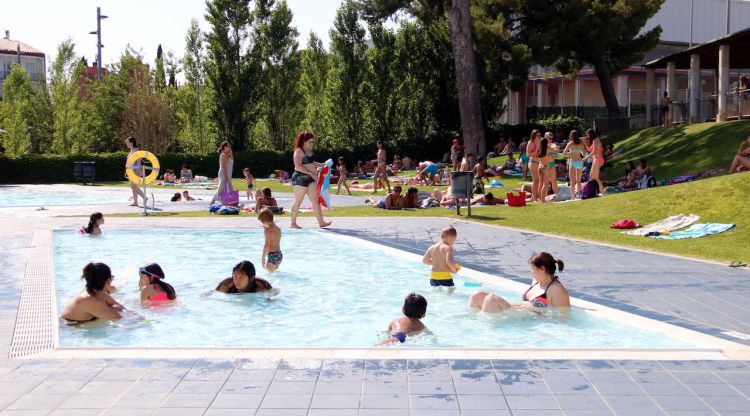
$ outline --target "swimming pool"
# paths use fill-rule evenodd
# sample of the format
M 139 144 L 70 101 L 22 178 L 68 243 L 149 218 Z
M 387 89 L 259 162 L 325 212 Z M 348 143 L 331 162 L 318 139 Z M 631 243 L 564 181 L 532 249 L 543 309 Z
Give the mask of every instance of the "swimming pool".
M 26 186 L 2 185 L 0 189 L 0 207 L 40 207 L 74 205 L 90 205 L 127 203 L 132 194 L 130 188 L 114 189 L 96 189 L 91 187 L 53 186 L 36 185 L 32 187 Z
M 258 266 L 263 240 L 261 230 L 216 231 L 174 229 L 141 231 L 109 230 L 101 237 L 81 237 L 68 230 L 54 232 L 54 257 L 58 310 L 83 287 L 79 272 L 87 261 L 101 261 L 111 265 L 119 291 L 113 296 L 139 316 L 131 315 L 119 322 L 96 328 L 79 328 L 60 325 L 59 334 L 61 347 L 169 347 L 280 348 L 284 347 L 368 348 L 382 338 L 390 320 L 399 316 L 404 297 L 413 290 L 427 297 L 428 309 L 424 322 L 433 334 L 410 338 L 402 347 L 439 348 L 695 348 L 693 344 L 664 334 L 636 328 L 601 316 L 589 310 L 574 308 L 567 320 L 523 314 L 492 316 L 475 313 L 467 308 L 468 297 L 477 287 L 465 286 L 466 279 L 458 275 L 456 292 L 452 294 L 429 288 L 428 269 L 413 256 L 395 256 L 388 249 L 351 238 L 343 239 L 331 233 L 284 230 L 282 248 L 285 258 L 278 273 L 258 272 L 282 292 L 272 301 L 263 294 L 226 295 L 212 291 L 219 280 L 230 275 L 232 266 L 242 259 L 249 259 Z M 177 291 L 179 300 L 168 306 L 144 307 L 140 304 L 137 289 L 137 267 L 150 262 L 158 262 Z M 511 300 L 519 299 L 520 293 L 489 289 Z

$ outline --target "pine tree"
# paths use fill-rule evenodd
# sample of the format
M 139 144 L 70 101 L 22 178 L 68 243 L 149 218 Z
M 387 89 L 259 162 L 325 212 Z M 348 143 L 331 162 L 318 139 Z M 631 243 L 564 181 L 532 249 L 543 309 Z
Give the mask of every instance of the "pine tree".
M 311 131 L 324 141 L 329 135 L 329 130 L 324 118 L 324 101 L 326 94 L 326 84 L 328 69 L 328 56 L 321 41 L 314 32 L 310 32 L 306 49 L 301 52 L 301 64 L 302 70 L 300 82 L 300 89 L 303 97 L 302 101 L 304 106 L 304 118 L 299 129 Z

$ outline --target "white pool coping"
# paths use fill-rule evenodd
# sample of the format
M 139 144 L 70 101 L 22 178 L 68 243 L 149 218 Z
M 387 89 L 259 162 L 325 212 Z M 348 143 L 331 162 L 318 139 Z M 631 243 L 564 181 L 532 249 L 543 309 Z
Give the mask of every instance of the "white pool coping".
M 415 348 L 286 348 L 189 348 L 89 347 L 65 347 L 59 345 L 59 322 L 56 298 L 53 245 L 53 230 L 35 231 L 30 255 L 23 278 L 21 300 L 10 352 L 10 358 L 202 358 L 219 359 L 266 358 L 353 359 L 607 359 L 672 360 L 750 360 L 750 347 L 681 327 L 572 297 L 571 306 L 590 310 L 603 317 L 641 329 L 663 334 L 697 346 L 693 348 L 650 349 L 646 348 L 611 349 L 607 348 L 446 348 L 435 349 Z M 525 284 L 468 268 L 463 266 L 459 274 L 481 283 L 487 289 L 495 288 L 522 293 L 526 288 Z M 420 262 L 422 256 L 358 238 L 322 230 L 309 230 L 315 232 L 322 232 L 353 244 L 382 250 L 393 256 Z M 127 227 L 128 232 L 138 230 Z

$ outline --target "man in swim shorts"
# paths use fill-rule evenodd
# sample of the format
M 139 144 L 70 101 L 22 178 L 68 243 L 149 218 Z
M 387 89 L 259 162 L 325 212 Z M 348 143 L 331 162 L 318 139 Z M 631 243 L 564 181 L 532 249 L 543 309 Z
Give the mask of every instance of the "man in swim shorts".
M 428 249 L 423 258 L 423 263 L 432 266 L 430 278 L 430 285 L 434 287 L 444 286 L 448 287 L 451 292 L 455 286 L 452 278 L 452 274 L 457 272 L 456 265 L 454 259 L 454 250 L 453 245 L 457 237 L 457 231 L 451 226 L 443 229 L 441 233 L 441 241 L 433 245 Z

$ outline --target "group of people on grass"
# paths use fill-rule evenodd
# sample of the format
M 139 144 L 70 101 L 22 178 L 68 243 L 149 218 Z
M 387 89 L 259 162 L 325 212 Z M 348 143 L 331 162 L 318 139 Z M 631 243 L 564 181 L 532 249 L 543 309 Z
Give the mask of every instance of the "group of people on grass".
M 540 312 L 549 307 L 567 309 L 571 305 L 567 290 L 555 274 L 564 268 L 563 261 L 554 259 L 549 253 L 542 252 L 533 255 L 529 260 L 532 283 L 521 297 L 521 302 L 513 303 L 497 295 L 481 290 L 475 292 L 469 298 L 469 307 L 487 313 L 498 313 L 513 308 L 529 309 Z M 114 277 L 110 267 L 104 263 L 91 262 L 84 267 L 81 275 L 86 287 L 68 303 L 62 311 L 61 317 L 68 325 L 78 325 L 96 321 L 108 321 L 121 319 L 126 308 L 111 296 L 118 289 L 113 285 Z M 458 236 L 455 228 L 451 226 L 442 229 L 439 241 L 428 248 L 421 261 L 430 267 L 429 285 L 434 288 L 445 288 L 450 295 L 456 289 L 453 277 L 460 269 L 455 259 L 454 245 Z M 392 320 L 388 327 L 389 336 L 377 345 L 383 345 L 406 342 L 406 338 L 427 330 L 421 320 L 426 314 L 427 300 L 421 295 L 411 292 L 405 299 L 402 310 L 403 316 Z M 233 267 L 231 276 L 220 281 L 215 290 L 219 292 L 233 294 L 266 292 L 279 293 L 270 282 L 257 276 L 255 267 L 251 261 L 243 260 Z M 138 268 L 140 299 L 144 305 L 177 300 L 177 290 L 165 281 L 166 275 L 160 264 L 152 263 Z M 277 270 L 283 259 L 281 248 L 282 231 L 274 221 L 273 213 L 265 207 L 257 216 L 264 229 L 264 244 L 261 256 L 261 266 L 270 272 Z M 100 235 L 104 218 L 101 213 L 93 213 L 84 234 Z

